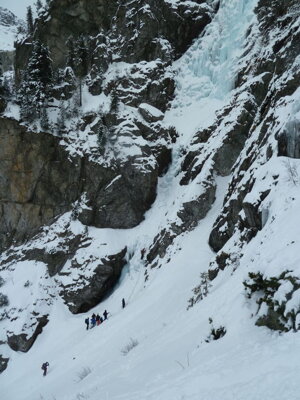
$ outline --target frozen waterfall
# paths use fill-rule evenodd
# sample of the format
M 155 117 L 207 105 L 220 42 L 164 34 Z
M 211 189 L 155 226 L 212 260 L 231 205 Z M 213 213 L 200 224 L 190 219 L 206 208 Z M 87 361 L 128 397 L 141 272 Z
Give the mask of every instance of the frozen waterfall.
M 216 110 L 223 106 L 228 94 L 233 88 L 237 61 L 243 50 L 243 45 L 246 32 L 254 15 L 253 10 L 258 0 L 221 0 L 219 9 L 213 20 L 207 27 L 202 35 L 198 38 L 184 55 L 175 63 L 176 85 L 176 93 L 170 114 L 167 119 L 176 119 L 181 133 L 190 135 L 199 125 L 204 126 L 210 124 Z M 189 125 L 185 124 L 188 119 Z M 187 112 L 190 117 L 186 117 Z

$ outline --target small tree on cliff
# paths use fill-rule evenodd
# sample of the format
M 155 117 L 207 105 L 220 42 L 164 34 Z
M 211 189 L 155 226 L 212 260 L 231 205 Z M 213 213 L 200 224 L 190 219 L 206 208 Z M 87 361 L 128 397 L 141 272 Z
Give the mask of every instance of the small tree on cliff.
M 74 71 L 75 71 L 76 59 L 75 49 L 75 45 L 74 41 L 72 37 L 69 37 L 66 43 L 67 47 L 67 66 L 69 67 Z
M 83 105 L 82 104 L 82 84 L 83 78 L 87 75 L 88 71 L 89 59 L 89 53 L 85 37 L 82 35 L 77 39 L 69 37 L 66 43 L 68 49 L 67 58 L 67 66 L 71 68 L 76 76 L 78 80 L 79 98 L 79 106 Z
M 81 35 L 78 40 L 76 44 L 76 59 L 75 72 L 79 79 L 79 91 L 80 107 L 82 104 L 82 81 L 83 79 L 86 75 L 88 71 L 88 52 L 85 41 L 84 37 Z
M 41 1 L 42 0 L 37 0 L 35 4 L 37 12 L 38 12 L 42 9 L 43 5 Z
M 18 93 L 18 97 L 21 109 L 21 117 L 26 120 L 31 121 L 41 116 L 40 113 L 47 100 L 52 84 L 52 79 L 53 75 L 52 68 L 52 61 L 51 61 L 48 48 L 39 41 L 35 41 L 33 44 L 33 50 L 28 62 L 27 67 L 23 74 L 23 78 Z
M 41 110 L 41 114 L 40 125 L 42 129 L 42 130 L 47 131 L 50 129 L 50 124 L 47 111 L 47 104 L 44 104 Z
M 33 19 L 32 10 L 31 6 L 28 6 L 27 9 L 26 19 L 27 23 L 27 32 L 30 36 L 33 33 L 34 29 Z

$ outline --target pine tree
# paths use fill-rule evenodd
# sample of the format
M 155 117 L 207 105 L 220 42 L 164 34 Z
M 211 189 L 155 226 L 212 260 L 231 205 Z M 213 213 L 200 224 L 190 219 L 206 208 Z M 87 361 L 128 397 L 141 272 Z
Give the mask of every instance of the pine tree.
M 27 14 L 26 18 L 27 22 L 27 32 L 30 36 L 32 34 L 34 30 L 33 21 L 32 9 L 31 6 L 28 6 L 27 9 Z
M 47 112 L 47 109 L 46 104 L 42 107 L 41 114 L 41 118 L 40 123 L 42 130 L 47 131 L 50 129 L 50 124 Z
M 85 40 L 83 35 L 81 35 L 77 41 L 76 46 L 76 62 L 75 71 L 78 77 L 82 78 L 87 74 L 88 70 L 88 50 L 86 45 Z
M 25 34 L 26 32 L 26 28 L 22 25 L 21 24 L 17 26 L 17 34 Z
M 27 67 L 23 75 L 23 78 L 18 93 L 18 97 L 21 107 L 21 117 L 30 122 L 36 118 L 40 117 L 40 113 L 46 101 L 53 82 L 52 77 L 53 75 L 51 61 L 49 54 L 48 48 L 39 41 L 35 41 L 33 44 L 33 50 L 28 62 Z
M 81 35 L 76 44 L 76 59 L 75 72 L 79 79 L 79 96 L 80 104 L 78 105 L 82 106 L 82 81 L 84 77 L 87 74 L 88 70 L 88 52 L 83 35 Z
M 39 12 L 43 6 L 41 0 L 37 0 L 35 4 L 37 12 Z
M 73 98 L 73 106 L 72 113 L 74 117 L 78 117 L 79 116 L 80 100 L 80 96 L 78 91 L 76 91 Z
M 105 153 L 105 149 L 107 141 L 107 128 L 103 125 L 101 124 L 97 130 L 97 140 L 100 154 L 104 154 Z
M 67 41 L 67 46 L 68 50 L 67 57 L 67 66 L 71 67 L 74 72 L 75 70 L 76 62 L 75 47 L 74 40 L 70 37 Z
M 115 88 L 113 88 L 113 90 L 111 92 L 111 97 L 110 112 L 112 113 L 116 113 L 118 110 L 119 104 L 119 100 L 117 92 Z
M 18 91 L 18 98 L 20 105 L 20 116 L 21 120 L 26 120 L 24 121 L 32 122 L 36 117 L 36 109 L 32 101 L 32 93 L 31 95 L 32 88 L 29 82 L 29 76 L 27 71 L 26 70 L 23 74 L 22 78 L 22 82 Z
M 60 104 L 59 109 L 59 113 L 57 119 L 56 125 L 57 133 L 61 137 L 66 130 L 66 126 L 65 122 L 66 118 L 66 113 L 63 101 L 61 101 Z

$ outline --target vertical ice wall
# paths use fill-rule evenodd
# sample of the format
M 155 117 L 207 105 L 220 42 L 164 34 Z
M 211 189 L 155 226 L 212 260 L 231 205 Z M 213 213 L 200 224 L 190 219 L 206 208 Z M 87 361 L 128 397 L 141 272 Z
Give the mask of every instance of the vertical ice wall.
M 214 115 L 216 109 L 220 108 L 224 103 L 228 94 L 233 88 L 237 61 L 242 52 L 245 34 L 254 15 L 253 9 L 258 0 L 221 0 L 219 9 L 211 23 L 207 27 L 202 36 L 198 38 L 186 53 L 175 63 L 176 81 L 176 94 L 171 113 L 167 119 L 174 119 L 175 124 L 182 133 L 188 133 L 187 124 L 193 130 L 198 125 L 207 125 Z

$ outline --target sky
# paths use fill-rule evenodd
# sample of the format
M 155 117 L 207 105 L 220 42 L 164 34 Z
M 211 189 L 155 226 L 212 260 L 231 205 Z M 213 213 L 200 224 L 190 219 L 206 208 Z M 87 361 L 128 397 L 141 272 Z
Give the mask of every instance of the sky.
M 14 13 L 14 14 L 20 18 L 26 19 L 25 18 L 26 14 L 26 10 L 29 5 L 33 5 L 35 1 L 33 0 L 0 0 L 0 6 L 8 9 Z

